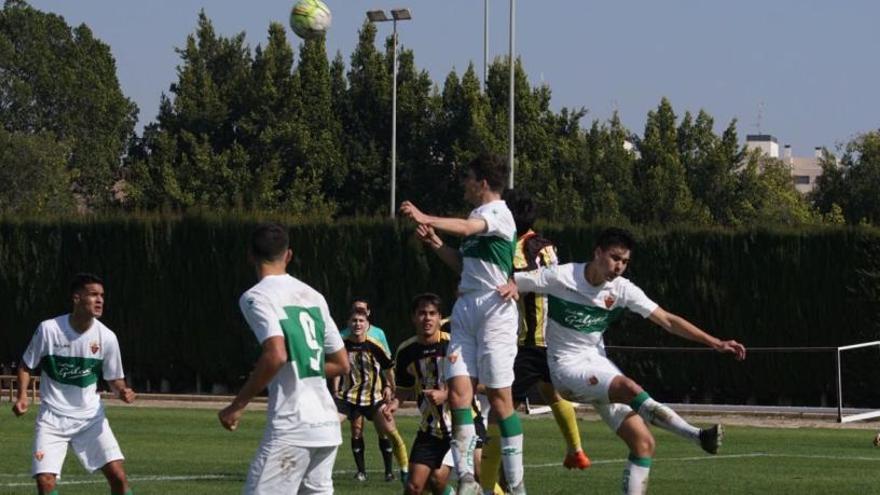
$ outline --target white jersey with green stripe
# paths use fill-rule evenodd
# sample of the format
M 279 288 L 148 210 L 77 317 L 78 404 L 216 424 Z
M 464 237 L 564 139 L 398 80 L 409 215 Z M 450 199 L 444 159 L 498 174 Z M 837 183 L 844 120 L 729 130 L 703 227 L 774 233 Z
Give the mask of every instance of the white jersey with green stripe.
M 342 350 L 344 345 L 336 325 L 331 317 L 325 298 L 313 288 L 288 274 L 265 277 L 241 296 L 239 304 L 244 317 L 260 343 L 272 337 L 283 337 L 289 360 L 273 378 L 268 387 L 267 425 L 274 434 L 280 434 L 292 445 L 304 447 L 322 447 L 339 445 L 342 441 L 336 407 L 326 385 L 324 369 L 325 355 Z
M 462 270 L 459 292 L 463 293 L 477 291 L 494 291 L 496 287 L 505 283 L 513 272 L 513 259 L 516 243 L 516 228 L 513 216 L 503 200 L 496 200 L 479 206 L 470 213 L 469 219 L 477 218 L 485 221 L 488 229 L 482 233 L 466 237 L 462 242 L 460 249 L 462 256 Z
M 546 294 L 548 298 L 548 319 L 545 337 L 549 356 L 558 362 L 576 362 L 584 353 L 597 352 L 605 356 L 603 335 L 611 323 L 621 316 L 625 308 L 647 318 L 659 305 L 648 298 L 640 288 L 624 277 L 617 277 L 598 286 L 591 285 L 585 278 L 586 263 L 571 263 L 556 266 L 542 267 L 535 271 L 515 273 L 515 278 L 519 291 Z
M 22 358 L 23 364 L 31 369 L 41 368 L 42 372 L 40 385 L 41 407 L 47 408 L 54 414 L 76 419 L 91 419 L 100 413 L 102 405 L 97 390 L 98 379 L 113 380 L 124 378 L 118 342 L 114 333 L 95 318 L 90 329 L 80 333 L 71 327 L 68 314 L 41 322 Z

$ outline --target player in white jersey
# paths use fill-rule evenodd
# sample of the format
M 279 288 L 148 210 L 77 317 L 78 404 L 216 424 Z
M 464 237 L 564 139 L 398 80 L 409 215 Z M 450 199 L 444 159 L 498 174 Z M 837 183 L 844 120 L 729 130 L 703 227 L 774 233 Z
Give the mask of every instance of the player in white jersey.
M 254 370 L 234 400 L 218 414 L 221 424 L 231 431 L 235 430 L 249 401 L 268 386 L 267 423 L 261 443 L 251 464 L 243 492 L 247 494 L 333 494 L 332 471 L 341 435 L 336 408 L 326 386 L 326 378 L 348 373 L 349 366 L 344 346 L 323 296 L 311 287 L 286 273 L 286 268 L 292 258 L 287 231 L 278 224 L 263 224 L 251 234 L 249 255 L 256 268 L 259 282 L 241 296 L 239 303 L 243 315 L 263 348 Z
M 670 408 L 654 400 L 634 381 L 623 374 L 605 355 L 603 336 L 609 325 L 627 309 L 646 318 L 673 334 L 708 346 L 719 352 L 733 354 L 738 361 L 746 358 L 746 348 L 734 340 L 723 341 L 708 334 L 680 316 L 667 312 L 646 296 L 640 288 L 622 276 L 628 264 L 635 243 L 629 232 L 611 227 L 598 236 L 591 263 L 568 263 L 557 267 L 542 267 L 535 271 L 515 273 L 515 279 L 518 291 L 547 294 L 549 319 L 546 332 L 549 366 L 553 383 L 560 395 L 569 400 L 593 404 L 605 422 L 630 448 L 629 461 L 624 472 L 624 493 L 645 494 L 655 443 L 646 423 L 656 425 L 693 441 L 712 454 L 716 453 L 723 435 L 721 425 L 701 430 L 687 423 Z
M 448 398 L 452 411 L 453 428 L 451 446 L 459 480 L 458 493 L 480 493 L 480 487 L 474 480 L 473 452 L 476 444 L 476 436 L 471 405 L 477 381 L 485 386 L 491 405 L 490 421 L 499 425 L 501 432 L 502 462 L 506 478 L 514 494 L 525 493 L 522 463 L 522 427 L 513 405 L 511 386 L 514 380 L 513 365 L 517 350 L 518 313 L 515 303 L 500 296 L 496 289 L 506 284 L 513 272 L 513 258 L 517 236 L 513 216 L 501 196 L 508 171 L 507 163 L 498 156 L 483 154 L 468 163 L 462 183 L 465 200 L 475 206 L 467 219 L 438 217 L 425 214 L 409 201 L 402 203 L 401 212 L 418 224 L 417 232 L 422 241 L 431 246 L 442 260 L 461 275 L 458 298 L 452 312 L 451 339 L 447 359 Z M 463 237 L 460 250 L 450 248 L 435 234 L 435 230 Z
M 96 319 L 103 314 L 104 296 L 103 280 L 92 274 L 82 273 L 75 276 L 71 284 L 72 313 L 41 322 L 22 358 L 18 371 L 19 390 L 13 411 L 17 417 L 25 414 L 29 407 L 27 391 L 33 369 L 42 368 L 40 392 L 41 401 L 36 423 L 32 470 L 40 494 L 57 494 L 56 486 L 69 444 L 73 448 L 82 465 L 90 472 L 101 470 L 107 479 L 113 494 L 121 495 L 131 493 L 123 466 L 124 457 L 106 419 L 100 397 L 97 393 L 97 382 L 103 377 L 117 397 L 127 403 L 134 402 L 135 394 L 125 383 L 118 342 L 115 334 Z

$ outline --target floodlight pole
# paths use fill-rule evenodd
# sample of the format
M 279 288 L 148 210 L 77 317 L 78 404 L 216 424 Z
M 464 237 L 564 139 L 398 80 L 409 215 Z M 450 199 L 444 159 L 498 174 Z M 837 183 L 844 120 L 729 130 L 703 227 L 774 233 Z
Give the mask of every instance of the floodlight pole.
M 510 0 L 510 15 L 509 38 L 509 152 L 508 156 L 509 164 L 509 179 L 508 188 L 514 189 L 514 177 L 515 155 L 514 148 L 515 142 L 514 129 L 515 117 L 514 113 L 515 91 L 515 0 Z
M 483 57 L 483 85 L 484 93 L 487 89 L 488 85 L 488 57 L 489 35 L 489 0 L 484 0 L 484 22 Z
M 392 18 L 389 20 L 384 10 L 373 10 L 367 12 L 367 18 L 372 23 L 392 21 L 393 25 L 392 42 L 393 40 L 393 70 L 392 93 L 392 125 L 391 148 L 391 167 L 390 202 L 390 218 L 394 219 L 396 215 L 396 167 L 397 155 L 396 151 L 397 133 L 397 121 L 396 117 L 397 107 L 397 86 L 398 64 L 398 47 L 397 20 L 403 21 L 412 19 L 409 9 L 391 9 Z
M 397 109 L 397 85 L 398 63 L 397 42 L 398 44 L 397 31 L 397 19 L 393 19 L 393 73 L 392 96 L 392 115 L 391 172 L 390 209 L 390 218 L 394 220 L 396 212 L 396 165 L 397 155 L 396 151 L 397 139 L 397 121 L 396 117 Z

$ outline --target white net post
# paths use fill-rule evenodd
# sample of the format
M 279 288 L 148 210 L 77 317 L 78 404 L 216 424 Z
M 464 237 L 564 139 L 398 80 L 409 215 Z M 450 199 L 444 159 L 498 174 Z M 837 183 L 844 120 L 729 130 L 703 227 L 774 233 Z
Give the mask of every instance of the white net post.
M 880 349 L 880 341 L 874 341 L 839 347 L 837 348 L 836 357 L 838 404 L 838 423 L 848 423 L 878 417 L 880 417 L 880 410 L 875 410 L 857 414 L 844 415 L 843 410 L 843 397 L 842 374 L 842 352 L 855 349 L 876 346 Z

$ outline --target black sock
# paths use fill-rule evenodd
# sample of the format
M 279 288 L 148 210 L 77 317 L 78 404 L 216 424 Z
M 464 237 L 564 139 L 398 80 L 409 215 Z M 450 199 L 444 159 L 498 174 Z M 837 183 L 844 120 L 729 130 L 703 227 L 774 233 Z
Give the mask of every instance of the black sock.
M 385 473 L 392 473 L 392 458 L 393 450 L 391 441 L 387 438 L 379 437 L 379 446 L 384 463 Z
M 364 447 L 364 441 L 363 437 L 359 438 L 351 438 L 351 444 L 352 452 L 355 460 L 358 472 L 365 472 Z

